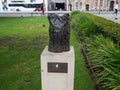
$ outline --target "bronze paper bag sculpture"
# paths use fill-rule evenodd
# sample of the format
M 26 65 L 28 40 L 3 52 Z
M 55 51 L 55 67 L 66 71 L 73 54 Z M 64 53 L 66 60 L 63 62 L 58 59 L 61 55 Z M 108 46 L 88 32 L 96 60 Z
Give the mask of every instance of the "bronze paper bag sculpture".
M 60 52 L 69 51 L 70 49 L 70 43 L 69 38 L 70 40 L 70 25 L 69 18 L 69 14 L 64 14 L 63 16 L 59 16 L 56 14 L 48 14 L 49 24 L 50 22 L 49 33 L 49 43 L 48 50 L 51 52 L 59 53 Z

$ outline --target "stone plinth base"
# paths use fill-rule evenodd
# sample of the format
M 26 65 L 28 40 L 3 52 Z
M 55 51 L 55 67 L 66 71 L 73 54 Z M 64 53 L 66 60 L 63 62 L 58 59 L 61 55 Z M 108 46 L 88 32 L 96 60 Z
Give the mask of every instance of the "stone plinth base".
M 74 63 L 75 61 L 74 50 L 72 46 L 70 47 L 70 51 L 66 52 L 58 53 L 49 52 L 48 49 L 48 47 L 45 48 L 41 55 L 41 72 L 42 86 L 42 90 L 73 90 L 74 86 Z

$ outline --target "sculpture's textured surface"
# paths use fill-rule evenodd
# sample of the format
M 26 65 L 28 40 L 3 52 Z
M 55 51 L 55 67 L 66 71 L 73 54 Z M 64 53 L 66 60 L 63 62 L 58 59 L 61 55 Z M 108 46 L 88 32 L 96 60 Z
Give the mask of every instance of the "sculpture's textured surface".
M 49 45 L 48 50 L 52 52 L 59 53 L 60 52 L 69 51 L 70 49 L 70 44 L 69 46 L 70 42 L 69 43 L 70 35 L 70 25 L 69 18 L 69 14 L 64 14 L 63 16 L 59 16 L 56 14 L 49 14 L 48 17 L 50 23 L 49 32 Z

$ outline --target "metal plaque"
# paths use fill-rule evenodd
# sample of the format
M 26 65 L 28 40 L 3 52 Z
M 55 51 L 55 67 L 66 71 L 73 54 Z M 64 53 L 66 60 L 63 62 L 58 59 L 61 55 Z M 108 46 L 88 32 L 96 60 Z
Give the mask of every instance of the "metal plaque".
M 64 63 L 54 62 L 48 62 L 47 64 L 48 68 L 47 68 L 49 73 L 67 73 L 68 71 L 68 63 Z

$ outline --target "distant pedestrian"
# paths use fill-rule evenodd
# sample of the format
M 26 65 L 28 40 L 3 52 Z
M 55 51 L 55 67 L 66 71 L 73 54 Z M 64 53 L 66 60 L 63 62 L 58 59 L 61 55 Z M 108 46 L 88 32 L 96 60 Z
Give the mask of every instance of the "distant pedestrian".
M 42 14 L 44 15 L 44 7 L 42 10 Z
M 118 2 L 116 2 L 116 5 L 115 3 L 114 8 L 116 16 L 117 16 L 118 10 Z M 117 17 L 114 18 L 117 19 Z

